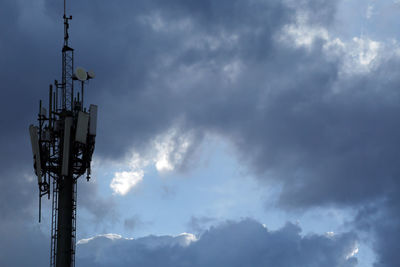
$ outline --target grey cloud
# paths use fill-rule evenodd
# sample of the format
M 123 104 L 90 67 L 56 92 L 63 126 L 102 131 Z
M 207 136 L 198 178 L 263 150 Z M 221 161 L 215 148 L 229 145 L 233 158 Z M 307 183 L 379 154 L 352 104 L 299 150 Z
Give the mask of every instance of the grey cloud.
M 369 235 L 363 238 L 368 242 L 371 243 L 377 255 L 377 259 L 373 267 L 383 267 L 396 266 L 400 264 L 400 257 L 397 252 L 398 234 L 400 230 L 400 226 L 398 222 L 400 221 L 400 210 L 399 205 L 400 201 L 398 192 L 389 193 L 386 197 L 381 199 L 377 202 L 369 203 L 359 210 L 354 220 L 354 222 L 361 234 L 370 233 Z
M 192 216 L 187 224 L 188 228 L 194 233 L 197 235 L 204 232 L 208 227 L 211 223 L 215 223 L 216 219 L 214 218 L 209 217 L 205 216 L 195 217 L 197 216 Z
M 303 10 L 305 12 L 309 15 L 309 23 L 324 26 L 331 26 L 336 20 L 336 14 L 338 6 L 340 1 L 335 1 L 337 2 L 326 0 L 301 0 L 299 1 L 291 1 L 293 5 L 295 5 L 299 10 Z
M 356 236 L 350 233 L 346 233 L 332 237 L 316 235 L 300 236 L 301 229 L 297 226 L 289 223 L 278 231 L 269 231 L 259 223 L 251 220 L 245 220 L 240 222 L 228 222 L 217 227 L 210 228 L 197 241 L 188 243 L 184 241 L 185 236 L 172 237 L 164 236 L 152 236 L 131 240 L 121 238 L 111 239 L 104 236 L 95 238 L 86 243 L 80 243 L 77 258 L 77 266 L 130 266 L 134 265 L 147 266 L 266 266 L 332 266 L 356 266 L 357 262 L 356 258 L 349 256 L 354 250 L 356 243 Z
M 117 221 L 120 215 L 116 209 L 116 204 L 111 196 L 109 197 L 105 197 L 100 194 L 97 182 L 91 180 L 88 182 L 83 178 L 81 178 L 78 184 L 78 205 L 88 211 L 90 215 L 92 215 L 93 222 L 96 224 L 100 224 L 106 221 L 113 222 L 113 223 Z
M 31 225 L 34 223 L 28 224 L 23 224 L 16 222 L 9 221 L 4 224 L 4 219 L 1 223 L 0 233 L 2 238 L 0 246 L 1 247 L 0 258 L 0 262 L 2 266 L 45 266 L 49 264 L 50 244 L 50 236 L 43 234 L 41 230 L 37 227 Z

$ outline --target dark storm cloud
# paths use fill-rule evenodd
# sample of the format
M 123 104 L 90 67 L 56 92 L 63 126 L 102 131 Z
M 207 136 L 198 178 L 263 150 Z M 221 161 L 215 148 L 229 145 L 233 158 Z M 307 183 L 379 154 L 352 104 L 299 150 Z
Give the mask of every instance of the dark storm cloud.
M 138 0 L 134 5 L 129 1 L 122 1 L 117 5 L 107 9 L 107 5 L 93 7 L 87 3 L 83 5 L 71 24 L 76 41 L 72 43 L 80 47 L 76 53 L 87 66 L 96 70 L 98 77 L 88 88 L 88 97 L 101 106 L 97 152 L 105 156 L 119 157 L 133 145 L 139 148 L 144 145 L 157 134 L 167 130 L 185 111 L 185 102 L 189 103 L 196 102 L 197 96 L 183 95 L 175 88 L 170 88 L 164 83 L 168 75 L 177 75 L 176 69 L 201 64 L 207 64 L 211 61 L 217 60 L 216 68 L 220 68 L 220 64 L 238 56 L 257 59 L 272 56 L 269 48 L 273 34 L 283 25 L 292 19 L 293 11 L 285 7 L 278 1 L 254 1 L 251 5 L 241 1 L 168 1 L 149 1 L 147 5 Z M 240 34 L 241 42 L 238 46 L 231 49 L 221 47 L 214 51 L 203 40 L 209 37 L 218 39 L 221 34 L 236 34 L 236 30 Z M 215 85 L 207 83 L 198 97 L 211 97 L 210 90 L 216 90 Z M 184 45 L 197 36 L 202 48 Z M 159 18 L 165 30 L 158 31 L 152 27 Z M 192 29 L 180 31 L 175 30 L 188 21 Z M 262 29 L 259 34 L 253 33 L 253 25 Z M 257 46 L 255 50 L 245 48 L 250 45 Z M 173 62 L 163 63 L 169 56 Z M 79 17 L 80 12 L 87 15 Z M 81 24 L 87 25 L 79 30 Z M 220 79 L 217 77 L 209 77 L 213 79 Z
M 97 237 L 87 242 L 79 245 L 77 260 L 77 266 L 172 266 L 176 267 L 181 266 L 274 266 L 278 267 L 289 266 L 330 266 L 345 267 L 356 266 L 358 260 L 351 256 L 356 244 L 356 240 L 354 235 L 346 233 L 332 237 L 318 235 L 300 236 L 301 229 L 297 226 L 289 223 L 284 227 L 276 231 L 269 231 L 257 222 L 250 220 L 245 220 L 240 222 L 229 222 L 206 231 L 198 240 L 187 245 L 184 236 L 173 237 L 169 236 L 153 236 L 131 240 L 121 239 L 110 239 L 106 237 Z
M 47 266 L 49 262 L 50 241 L 49 236 L 44 235 L 38 227 L 33 226 L 33 222 L 31 225 L 24 225 L 17 222 L 8 221 L 5 223 L 2 219 L 0 232 L 1 238 L 1 243 L 0 262 L 1 266 Z
M 269 95 L 262 112 L 254 111 L 248 119 L 250 127 L 245 129 L 234 126 L 231 131 L 239 134 L 241 139 L 232 141 L 237 142 L 238 148 L 257 170 L 261 174 L 267 171 L 272 171 L 274 177 L 284 182 L 282 204 L 293 207 L 318 205 L 326 203 L 352 204 L 380 196 L 392 188 L 399 173 L 396 159 L 400 156 L 396 148 L 397 138 L 400 134 L 396 116 L 400 110 L 393 98 L 398 98 L 396 91 L 397 79 L 383 85 L 378 71 L 373 73 L 374 79 L 366 77 L 344 83 L 339 83 L 341 92 L 335 93 L 331 91 L 335 81 L 330 74 L 331 70 L 322 68 L 323 62 L 312 70 L 312 76 L 308 77 L 299 73 L 291 77 L 300 77 L 295 88 L 290 88 Z
M 370 203 L 359 210 L 354 221 L 361 233 L 371 233 L 373 234 L 363 238 L 371 243 L 378 256 L 376 261 L 373 267 L 379 267 L 396 266 L 400 261 L 397 249 L 398 245 L 398 234 L 400 230 L 400 204 L 399 206 L 400 201 L 398 192 L 387 193 L 386 197 L 377 202 Z

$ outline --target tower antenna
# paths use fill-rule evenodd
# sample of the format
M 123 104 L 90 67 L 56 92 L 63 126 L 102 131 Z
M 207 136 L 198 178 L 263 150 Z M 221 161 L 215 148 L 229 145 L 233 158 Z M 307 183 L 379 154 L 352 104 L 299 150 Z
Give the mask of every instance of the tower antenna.
M 31 139 L 35 173 L 38 179 L 39 193 L 39 223 L 41 215 L 41 200 L 42 196 L 52 197 L 51 245 L 50 262 L 50 267 L 75 267 L 76 227 L 77 181 L 85 173 L 88 182 L 90 178 L 92 153 L 94 152 L 97 120 L 97 105 L 90 105 L 88 112 L 84 107 L 83 98 L 85 82 L 95 76 L 92 71 L 87 72 L 82 68 L 74 68 L 74 49 L 69 46 L 69 22 L 73 18 L 66 15 L 66 0 L 64 0 L 64 40 L 62 50 L 62 71 L 61 82 L 55 80 L 54 85 L 50 85 L 49 92 L 49 107 L 48 113 L 40 100 L 38 119 L 38 126 L 30 125 L 29 130 Z M 81 87 L 81 94 L 74 92 L 74 83 L 77 79 Z

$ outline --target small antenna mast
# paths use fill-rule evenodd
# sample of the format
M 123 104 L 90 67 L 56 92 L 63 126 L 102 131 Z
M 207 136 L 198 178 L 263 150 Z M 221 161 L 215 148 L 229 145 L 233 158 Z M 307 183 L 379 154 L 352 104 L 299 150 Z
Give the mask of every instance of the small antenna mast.
M 72 110 L 74 105 L 73 100 L 74 92 L 74 88 L 72 79 L 74 67 L 73 54 L 74 50 L 69 45 L 69 32 L 68 34 L 69 26 L 69 22 L 72 18 L 72 16 L 66 16 L 66 0 L 64 0 L 64 12 L 63 16 L 64 22 L 64 42 L 62 51 L 63 55 L 63 62 L 62 75 L 61 90 L 62 92 L 61 97 L 61 105 L 62 109 L 67 110 Z
M 68 46 L 68 45 L 69 33 L 68 35 L 69 24 L 68 20 L 72 19 L 72 16 L 67 17 L 66 12 L 66 0 L 64 0 L 64 12 L 63 16 L 64 20 L 64 46 Z

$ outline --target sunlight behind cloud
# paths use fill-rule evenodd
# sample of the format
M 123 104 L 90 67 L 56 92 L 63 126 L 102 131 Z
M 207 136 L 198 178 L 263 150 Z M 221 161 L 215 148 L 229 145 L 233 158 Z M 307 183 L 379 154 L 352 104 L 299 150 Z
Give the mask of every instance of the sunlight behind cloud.
M 323 51 L 327 58 L 334 61 L 338 58 L 342 58 L 342 62 L 340 65 L 340 74 L 352 75 L 370 72 L 382 55 L 383 51 L 383 45 L 382 43 L 367 36 L 354 36 L 347 39 L 343 39 L 339 36 L 328 32 L 328 29 L 322 26 L 314 25 L 308 22 L 307 14 L 301 14 L 303 13 L 297 15 L 296 23 L 290 24 L 284 26 L 282 32 L 277 36 L 277 40 L 282 43 L 289 46 L 293 46 L 297 48 L 304 48 L 311 51 L 313 45 L 319 40 L 323 42 Z M 370 7 L 368 12 L 372 12 L 372 7 Z
M 357 50 L 359 63 L 362 65 L 368 65 L 377 57 L 380 46 L 379 42 L 368 39 L 364 39 L 355 37 L 354 39 L 353 37 L 353 42 L 355 43 L 358 48 Z
M 150 163 L 144 158 L 140 157 L 140 155 L 136 153 L 132 153 L 131 155 L 124 163 L 120 164 L 119 171 L 115 172 L 110 184 L 110 188 L 112 189 L 115 194 L 126 195 L 130 190 L 136 186 L 143 180 L 144 174 L 144 168 Z
M 119 171 L 115 172 L 111 182 L 110 187 L 116 195 L 125 195 L 142 181 L 144 177 L 146 168 L 153 165 L 159 173 L 163 173 L 173 171 L 183 164 L 190 147 L 192 144 L 190 135 L 181 133 L 174 128 L 156 137 L 147 150 L 141 154 L 134 152 L 122 164 L 118 163 L 119 167 Z
M 133 187 L 143 180 L 144 173 L 142 169 L 138 171 L 125 172 L 116 172 L 114 177 L 111 182 L 110 186 L 116 194 L 124 195 L 128 193 Z
M 178 165 L 182 164 L 183 161 L 190 145 L 190 138 L 185 135 L 180 135 L 174 128 L 165 134 L 160 136 L 156 138 L 153 144 L 156 154 L 153 160 L 156 168 L 158 172 L 162 172 L 173 171 Z

